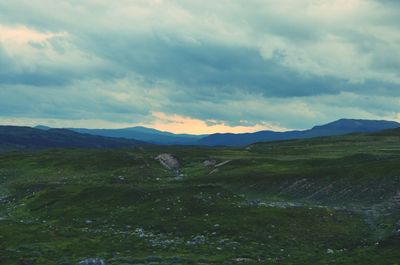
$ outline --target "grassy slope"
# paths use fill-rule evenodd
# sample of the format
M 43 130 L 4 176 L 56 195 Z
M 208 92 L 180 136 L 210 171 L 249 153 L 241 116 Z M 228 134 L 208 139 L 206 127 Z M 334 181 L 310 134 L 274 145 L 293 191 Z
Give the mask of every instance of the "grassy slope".
M 236 258 L 246 258 L 245 264 L 398 264 L 400 257 L 400 240 L 394 224 L 400 219 L 398 205 L 394 200 L 400 187 L 400 136 L 395 135 L 359 135 L 257 144 L 245 149 L 173 147 L 156 147 L 104 150 L 63 149 L 5 154 L 0 157 L 0 197 L 4 197 L 0 207 L 0 264 L 16 264 L 21 259 L 38 264 L 73 264 L 87 256 L 105 258 L 109 264 L 206 264 L 237 263 Z M 152 157 L 162 152 L 171 152 L 180 159 L 185 177 L 180 180 L 159 165 Z M 218 161 L 233 160 L 215 170 L 203 166 L 202 161 L 211 157 Z M 296 207 L 288 207 L 288 202 L 295 203 Z M 257 198 L 257 204 L 248 202 Z

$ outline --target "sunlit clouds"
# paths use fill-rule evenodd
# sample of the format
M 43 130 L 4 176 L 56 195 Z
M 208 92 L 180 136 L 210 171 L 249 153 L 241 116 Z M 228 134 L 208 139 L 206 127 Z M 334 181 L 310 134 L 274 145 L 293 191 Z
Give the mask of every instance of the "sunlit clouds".
M 149 124 L 143 124 L 143 125 L 149 126 L 162 131 L 168 131 L 178 133 L 201 134 L 208 134 L 221 132 L 222 133 L 227 132 L 236 133 L 253 132 L 263 130 L 270 130 L 281 131 L 285 129 L 277 126 L 272 126 L 265 124 L 258 124 L 250 126 L 230 126 L 223 123 L 213 120 L 205 120 L 195 119 L 178 115 L 167 115 L 164 113 L 156 112 L 152 114 L 155 117 L 155 121 Z
M 18 124 L 55 124 L 59 127 L 92 127 L 112 128 L 142 125 L 179 133 L 246 132 L 268 129 L 275 130 L 302 129 L 341 118 L 388 119 L 399 120 L 400 102 L 400 2 L 388 0 L 306 0 L 204 1 L 90 1 L 46 0 L 28 1 L 0 1 L 0 107 L 0 121 Z

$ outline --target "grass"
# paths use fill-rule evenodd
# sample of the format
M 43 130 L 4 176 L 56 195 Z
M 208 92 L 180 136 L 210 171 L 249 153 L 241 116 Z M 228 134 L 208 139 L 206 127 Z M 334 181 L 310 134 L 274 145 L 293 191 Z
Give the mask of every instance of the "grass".
M 400 218 L 400 208 L 394 200 L 400 186 L 400 137 L 393 135 L 351 135 L 345 136 L 256 144 L 246 148 L 155 147 L 120 149 L 57 149 L 8 153 L 0 156 L 0 264 L 9 265 L 24 261 L 33 264 L 75 264 L 86 257 L 98 257 L 106 260 L 108 264 L 349 264 L 400 264 L 400 236 L 396 231 L 396 223 Z M 153 157 L 164 152 L 172 153 L 179 159 L 184 177 L 178 180 L 173 173 L 163 168 Z M 211 158 L 219 162 L 233 160 L 217 169 L 205 167 L 202 162 Z

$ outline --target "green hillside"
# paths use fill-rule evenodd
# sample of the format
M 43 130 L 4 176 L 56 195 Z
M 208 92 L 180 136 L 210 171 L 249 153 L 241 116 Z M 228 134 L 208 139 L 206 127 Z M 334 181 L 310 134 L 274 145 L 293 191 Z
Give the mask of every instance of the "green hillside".
M 0 161 L 0 264 L 8 265 L 15 264 L 74 264 L 88 257 L 98 257 L 111 264 L 319 264 L 400 264 L 400 135 L 392 132 L 381 134 L 364 134 L 255 144 L 246 148 L 147 147 L 123 149 L 55 149 L 32 152 L 18 152 L 1 154 Z M 172 153 L 179 161 L 181 169 L 173 171 L 166 169 L 153 158 L 162 153 Z

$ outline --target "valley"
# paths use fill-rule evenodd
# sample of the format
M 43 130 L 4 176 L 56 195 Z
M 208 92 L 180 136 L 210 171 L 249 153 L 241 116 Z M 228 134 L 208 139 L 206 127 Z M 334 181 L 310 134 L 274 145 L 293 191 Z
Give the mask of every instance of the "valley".
M 18 264 L 45 264 L 73 265 L 90 258 L 99 258 L 107 264 L 371 264 L 399 264 L 400 257 L 400 132 L 396 129 L 379 133 L 350 135 L 254 144 L 243 148 L 172 146 L 142 146 L 109 149 L 65 148 L 10 152 L 0 155 L 0 263 L 5 265 Z M 169 154 L 178 161 L 173 170 L 154 159 L 161 154 Z

